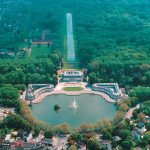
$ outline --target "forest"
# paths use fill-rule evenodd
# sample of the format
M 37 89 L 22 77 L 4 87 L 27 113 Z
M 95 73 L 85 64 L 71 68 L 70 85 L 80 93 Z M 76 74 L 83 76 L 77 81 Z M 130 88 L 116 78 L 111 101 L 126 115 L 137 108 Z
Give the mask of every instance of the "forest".
M 138 52 L 143 54 L 149 56 L 150 50 L 149 44 L 150 40 L 150 9 L 149 11 L 150 3 L 148 0 L 139 1 L 130 0 L 132 1 L 119 0 L 115 1 L 107 0 L 94 0 L 96 1 L 89 0 L 85 1 L 73 0 L 68 1 L 66 0 L 56 0 L 58 1 L 50 0 L 40 1 L 32 0 L 16 0 L 9 4 L 6 3 L 3 7 L 3 12 L 1 24 L 0 37 L 2 39 L 0 42 L 0 48 L 5 48 L 9 47 L 17 51 L 18 46 L 23 43 L 25 39 L 32 39 L 32 40 L 41 38 L 42 31 L 48 30 L 47 38 L 53 42 L 53 49 L 57 49 L 62 52 L 66 51 L 66 47 L 64 43 L 66 42 L 66 20 L 65 16 L 67 12 L 71 12 L 73 16 L 73 22 L 75 43 L 76 47 L 75 47 L 78 58 L 82 67 L 86 67 L 95 57 L 102 56 L 107 56 L 110 52 L 119 51 L 117 55 L 122 55 L 121 51 L 125 51 L 127 55 L 137 55 L 136 53 Z
M 24 40 L 27 39 L 37 40 L 41 39 L 42 33 L 47 32 L 45 38 L 52 41 L 52 50 L 56 50 L 63 55 L 60 56 L 65 58 L 66 48 L 66 13 L 71 12 L 73 16 L 73 22 L 75 45 L 76 55 L 81 68 L 88 68 L 89 81 L 90 83 L 99 82 L 119 82 L 121 87 L 140 85 L 149 85 L 150 57 L 150 9 L 149 11 L 150 3 L 148 0 L 138 1 L 131 1 L 119 0 L 115 1 L 107 0 L 94 0 L 96 1 L 89 0 L 85 1 L 73 0 L 68 1 L 57 0 L 57 2 L 53 0 L 38 1 L 32 0 L 23 0 L 19 1 L 17 0 L 8 5 L 7 3 L 2 7 L 4 11 L 2 18 L 0 34 L 1 41 L 0 42 L 0 48 L 10 48 L 15 52 L 17 52 L 20 46 L 25 44 Z

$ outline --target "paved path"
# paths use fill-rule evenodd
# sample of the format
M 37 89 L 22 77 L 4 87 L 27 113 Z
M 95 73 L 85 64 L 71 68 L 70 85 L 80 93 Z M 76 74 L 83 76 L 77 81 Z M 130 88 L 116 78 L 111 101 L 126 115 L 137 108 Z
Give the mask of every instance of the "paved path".
M 29 58 L 31 54 L 31 50 L 33 49 L 29 48 L 25 47 L 27 48 L 25 48 L 28 56 Z
M 132 116 L 134 110 L 140 108 L 140 104 L 139 103 L 136 107 L 132 108 L 130 108 L 126 114 L 125 119 L 128 118 L 129 120 Z

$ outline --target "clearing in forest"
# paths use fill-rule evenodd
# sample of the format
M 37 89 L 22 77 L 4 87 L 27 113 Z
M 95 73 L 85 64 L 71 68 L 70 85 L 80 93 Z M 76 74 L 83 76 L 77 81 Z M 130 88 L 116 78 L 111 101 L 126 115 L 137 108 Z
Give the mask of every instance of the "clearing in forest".
M 40 45 L 42 46 L 37 47 L 39 46 L 32 46 L 31 50 L 32 48 L 30 56 L 32 58 L 38 57 L 37 56 L 45 55 L 49 55 L 51 50 L 51 48 L 46 45 Z
M 65 62 L 64 63 L 63 69 L 78 69 L 79 67 L 79 63 L 76 58 L 75 49 L 74 37 L 73 32 L 73 25 L 72 18 L 72 14 L 68 13 L 66 15 L 66 22 L 67 30 L 66 34 L 67 34 L 65 45 L 66 45 L 67 53 L 67 58 Z

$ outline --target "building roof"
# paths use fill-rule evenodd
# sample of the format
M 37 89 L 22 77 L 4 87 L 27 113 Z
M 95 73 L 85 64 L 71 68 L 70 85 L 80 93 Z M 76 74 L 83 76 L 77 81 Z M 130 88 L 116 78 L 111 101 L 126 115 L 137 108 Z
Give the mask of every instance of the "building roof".
M 52 144 L 52 139 L 43 138 L 42 141 L 43 144 Z
M 66 76 L 74 75 L 73 76 L 83 75 L 82 71 L 68 70 L 70 71 L 64 71 L 63 75 L 64 74 Z
M 113 139 L 116 141 L 120 141 L 122 139 L 118 136 L 114 136 Z
M 136 127 L 140 129 L 141 129 L 145 126 L 144 122 L 139 122 L 141 123 L 137 123 Z

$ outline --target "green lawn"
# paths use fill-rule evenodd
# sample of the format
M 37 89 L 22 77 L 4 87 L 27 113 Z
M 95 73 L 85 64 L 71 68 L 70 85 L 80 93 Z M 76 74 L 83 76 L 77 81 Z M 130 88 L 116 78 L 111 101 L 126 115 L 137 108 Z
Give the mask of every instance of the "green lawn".
M 82 91 L 84 89 L 81 87 L 66 87 L 62 89 L 65 91 Z
M 64 64 L 63 69 L 80 69 L 79 62 L 75 61 L 77 62 L 64 62 L 64 63 L 63 66 Z
M 50 51 L 51 47 L 43 46 L 38 47 L 36 46 L 32 46 L 32 50 L 30 56 L 32 58 L 34 58 L 40 55 L 46 55 L 50 54 Z

